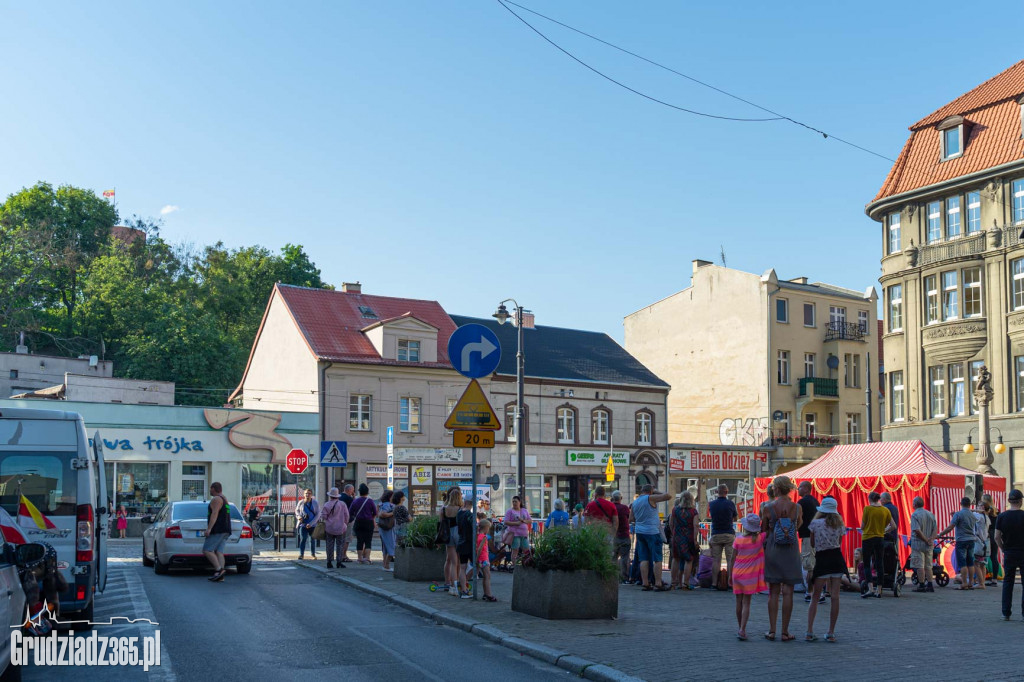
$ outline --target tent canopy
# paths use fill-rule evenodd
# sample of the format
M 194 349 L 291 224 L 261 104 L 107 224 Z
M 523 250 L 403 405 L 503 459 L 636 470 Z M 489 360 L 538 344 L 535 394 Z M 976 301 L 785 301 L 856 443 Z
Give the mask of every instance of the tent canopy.
M 793 479 L 895 476 L 907 474 L 934 474 L 964 476 L 977 473 L 953 463 L 938 454 L 922 441 L 898 441 L 835 446 L 819 458 L 800 468 L 786 473 Z

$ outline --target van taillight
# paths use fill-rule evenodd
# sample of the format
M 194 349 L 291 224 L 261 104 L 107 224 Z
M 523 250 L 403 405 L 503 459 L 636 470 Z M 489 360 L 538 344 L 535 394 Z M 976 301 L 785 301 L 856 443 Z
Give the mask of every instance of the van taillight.
M 165 538 L 182 538 L 180 526 L 170 526 L 165 529 Z
M 76 562 L 90 562 L 93 560 L 94 538 L 93 530 L 94 518 L 94 514 L 92 505 L 86 504 L 77 506 L 77 529 L 76 552 Z

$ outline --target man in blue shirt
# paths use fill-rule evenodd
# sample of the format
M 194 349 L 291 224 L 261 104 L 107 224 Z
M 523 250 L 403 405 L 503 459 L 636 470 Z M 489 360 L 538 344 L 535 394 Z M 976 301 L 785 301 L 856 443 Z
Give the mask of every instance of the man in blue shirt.
M 726 557 L 728 572 L 729 583 L 731 587 L 735 552 L 733 546 L 735 538 L 735 523 L 738 518 L 738 513 L 735 504 L 727 498 L 729 490 L 725 484 L 720 484 L 717 489 L 717 498 L 708 504 L 708 508 L 712 523 L 710 534 L 710 546 L 712 561 L 712 584 L 716 589 L 721 589 L 718 582 L 723 551 Z

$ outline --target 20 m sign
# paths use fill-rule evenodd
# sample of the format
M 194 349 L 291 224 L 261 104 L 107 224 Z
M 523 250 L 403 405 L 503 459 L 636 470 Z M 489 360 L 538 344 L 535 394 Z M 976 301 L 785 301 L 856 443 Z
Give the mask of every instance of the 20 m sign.
M 453 447 L 495 448 L 494 431 L 466 430 L 455 430 L 453 434 Z

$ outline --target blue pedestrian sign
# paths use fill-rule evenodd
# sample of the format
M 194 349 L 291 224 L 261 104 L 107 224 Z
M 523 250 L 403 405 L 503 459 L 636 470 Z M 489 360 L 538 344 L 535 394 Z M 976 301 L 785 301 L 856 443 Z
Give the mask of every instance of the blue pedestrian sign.
M 345 467 L 347 464 L 347 441 L 321 441 L 320 446 L 320 466 L 325 467 Z
M 470 379 L 483 378 L 493 373 L 497 368 L 501 355 L 500 344 L 496 335 L 488 327 L 478 324 L 472 323 L 458 327 L 448 341 L 448 352 L 449 360 L 456 371 Z

